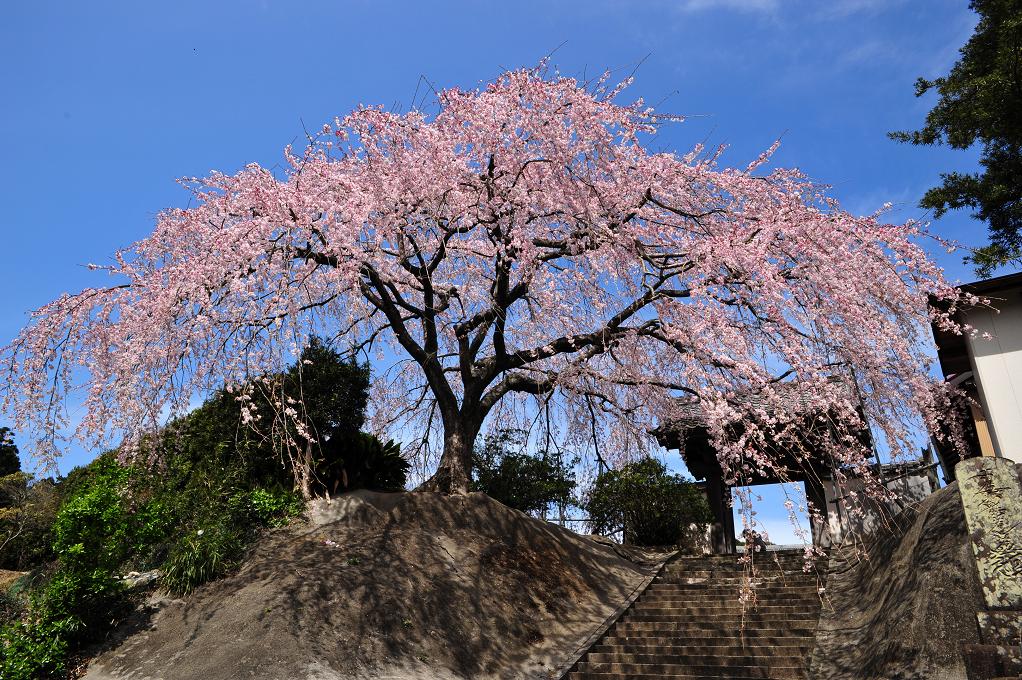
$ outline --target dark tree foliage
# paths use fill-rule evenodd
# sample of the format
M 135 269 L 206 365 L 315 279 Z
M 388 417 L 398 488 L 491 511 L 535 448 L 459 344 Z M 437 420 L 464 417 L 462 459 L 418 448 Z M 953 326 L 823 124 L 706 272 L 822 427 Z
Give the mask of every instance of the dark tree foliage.
M 504 430 L 486 436 L 481 446 L 476 446 L 473 453 L 474 480 L 472 486 L 473 490 L 483 492 L 507 506 L 531 514 L 538 514 L 548 509 L 552 505 L 569 505 L 573 503 L 573 493 L 576 484 L 573 473 L 573 465 L 566 463 L 548 452 L 527 453 L 524 446 L 524 433 L 516 430 Z
M 945 144 L 957 149 L 966 149 L 977 143 L 982 144 L 981 172 L 969 174 L 954 172 L 942 174 L 943 184 L 927 191 L 919 205 L 932 210 L 938 218 L 950 209 L 972 208 L 974 218 L 988 223 L 990 243 L 966 259 L 974 264 L 979 275 L 988 276 L 996 267 L 1022 258 L 1022 89 L 1022 0 L 972 0 L 969 5 L 980 17 L 975 33 L 960 51 L 960 57 L 947 76 L 931 80 L 919 78 L 916 84 L 916 97 L 935 90 L 940 99 L 927 115 L 925 125 L 918 131 L 889 133 L 893 139 L 917 145 Z
M 378 491 L 399 491 L 405 488 L 409 464 L 400 453 L 400 445 L 392 441 L 384 443 L 372 434 L 358 432 L 352 437 L 332 437 L 322 446 L 322 457 L 315 470 L 318 489 L 333 494 L 351 489 L 363 488 Z
M 583 508 L 589 515 L 592 532 L 608 535 L 622 532 L 626 543 L 647 546 L 678 545 L 689 548 L 711 519 L 709 508 L 700 489 L 679 475 L 670 473 L 661 461 L 653 458 L 646 458 L 600 474 L 584 501 Z
M 9 428 L 5 427 L 0 427 L 0 477 L 4 477 L 20 471 L 21 467 L 18 447 L 14 444 L 13 434 Z
M 59 504 L 58 495 L 52 479 L 33 480 L 33 476 L 21 471 L 18 449 L 13 440 L 13 433 L 4 426 L 0 431 L 0 569 L 21 571 L 35 568 L 52 558 L 52 524 Z
M 337 466 L 337 456 L 348 452 L 345 444 L 357 447 L 368 401 L 369 365 L 344 360 L 339 354 L 316 337 L 312 337 L 296 363 L 284 373 L 271 378 L 266 387 L 255 391 L 252 404 L 259 418 L 259 433 L 243 423 L 241 406 L 236 394 L 221 390 L 199 408 L 175 423 L 161 441 L 164 450 L 159 458 L 176 460 L 178 465 L 199 466 L 194 473 L 239 478 L 247 486 L 296 486 L 302 476 L 281 459 L 276 447 L 283 434 L 270 426 L 277 411 L 269 399 L 280 398 L 304 405 L 298 417 L 316 442 L 308 442 L 308 459 L 300 463 L 311 467 L 314 488 L 329 490 L 330 482 L 318 478 Z M 296 431 L 288 433 L 296 441 L 303 441 Z M 311 487 L 304 492 L 316 491 Z
M 285 394 L 304 404 L 305 410 L 303 416 L 315 437 L 322 441 L 335 438 L 354 437 L 364 425 L 368 396 L 370 372 L 368 363 L 361 365 L 354 361 L 346 361 L 334 350 L 325 344 L 320 338 L 313 336 L 297 362 L 285 375 Z
M 52 528 L 60 502 L 60 491 L 53 479 L 47 478 L 33 481 L 30 475 L 19 472 L 0 478 L 0 569 L 19 571 L 28 571 L 43 565 L 53 558 L 52 541 Z

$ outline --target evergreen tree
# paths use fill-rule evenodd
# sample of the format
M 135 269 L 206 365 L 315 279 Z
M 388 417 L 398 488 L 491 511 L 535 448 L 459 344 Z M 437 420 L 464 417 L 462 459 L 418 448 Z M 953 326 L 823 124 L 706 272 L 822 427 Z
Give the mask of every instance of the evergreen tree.
M 978 275 L 987 276 L 997 267 L 1012 262 L 1022 264 L 1022 90 L 1022 0 L 972 0 L 969 6 L 981 16 L 973 35 L 960 51 L 960 57 L 948 75 L 932 80 L 919 78 L 916 83 L 916 97 L 934 90 L 940 99 L 927 115 L 925 125 L 915 132 L 890 132 L 892 139 L 917 145 L 945 144 L 956 149 L 966 149 L 977 143 L 982 144 L 981 173 L 942 173 L 943 184 L 926 191 L 920 206 L 932 210 L 938 218 L 950 209 L 971 208 L 973 217 L 988 224 L 990 244 L 977 250 L 965 260 L 974 264 Z
M 0 477 L 5 477 L 21 470 L 18 447 L 14 444 L 13 434 L 9 428 L 5 427 L 0 427 Z
M 544 451 L 533 454 L 525 451 L 526 435 L 522 430 L 502 430 L 486 436 L 481 446 L 477 445 L 473 453 L 474 480 L 471 489 L 483 492 L 507 506 L 529 514 L 542 515 L 553 505 L 572 505 L 575 486 L 573 470 L 574 462 L 568 463 L 549 452 Z

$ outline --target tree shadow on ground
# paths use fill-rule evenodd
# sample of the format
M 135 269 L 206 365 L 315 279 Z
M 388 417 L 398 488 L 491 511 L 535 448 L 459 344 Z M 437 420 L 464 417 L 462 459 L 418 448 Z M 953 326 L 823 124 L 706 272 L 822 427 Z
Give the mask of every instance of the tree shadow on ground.
M 448 497 L 427 493 L 374 494 L 362 492 L 334 501 L 339 505 L 302 529 L 276 533 L 260 543 L 238 574 L 200 589 L 184 603 L 167 609 L 141 642 L 102 657 L 97 664 L 111 677 L 127 677 L 141 666 L 161 667 L 165 677 L 227 680 L 242 665 L 252 678 L 299 675 L 313 663 L 325 677 L 412 677 L 517 678 L 547 670 L 569 658 L 579 644 L 623 602 L 634 587 L 655 568 L 655 559 L 630 561 L 610 547 L 512 510 L 481 494 Z

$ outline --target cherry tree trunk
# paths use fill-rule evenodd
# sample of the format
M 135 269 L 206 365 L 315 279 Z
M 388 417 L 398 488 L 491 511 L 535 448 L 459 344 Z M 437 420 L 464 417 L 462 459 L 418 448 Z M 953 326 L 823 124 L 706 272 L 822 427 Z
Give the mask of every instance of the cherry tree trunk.
M 438 467 L 431 478 L 418 487 L 418 491 L 430 491 L 445 494 L 466 494 L 470 488 L 472 464 L 472 448 L 478 427 L 462 427 L 449 428 L 445 433 L 444 450 Z

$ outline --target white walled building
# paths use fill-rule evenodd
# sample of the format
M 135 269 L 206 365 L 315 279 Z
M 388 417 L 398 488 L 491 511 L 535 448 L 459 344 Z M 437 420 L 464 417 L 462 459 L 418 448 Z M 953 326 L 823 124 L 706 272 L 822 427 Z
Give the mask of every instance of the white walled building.
M 958 313 L 958 320 L 976 329 L 972 336 L 958 336 L 933 329 L 940 363 L 944 378 L 964 388 L 979 404 L 967 406 L 970 417 L 966 423 L 973 450 L 970 455 L 1000 456 L 1022 464 L 1022 273 L 963 285 L 962 289 L 987 299 L 989 304 L 964 309 Z M 946 477 L 959 457 L 946 446 L 938 446 Z

